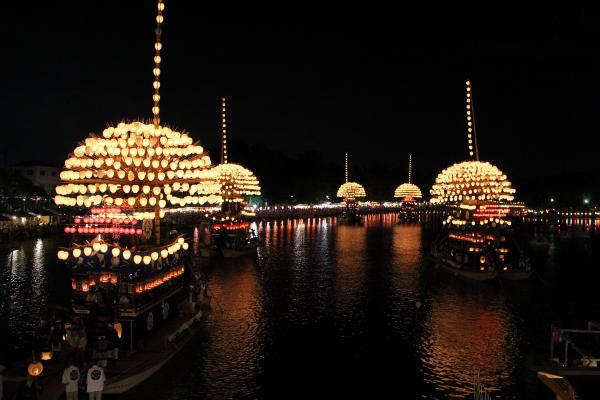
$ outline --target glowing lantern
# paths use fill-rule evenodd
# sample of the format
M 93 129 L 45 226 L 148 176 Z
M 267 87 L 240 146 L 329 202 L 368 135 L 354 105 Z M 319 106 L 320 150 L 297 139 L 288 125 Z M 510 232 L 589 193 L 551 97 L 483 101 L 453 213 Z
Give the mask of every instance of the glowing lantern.
M 122 324 L 119 322 L 115 322 L 113 325 L 113 327 L 117 334 L 118 338 L 121 338 L 122 336 Z
M 142 256 L 138 255 L 135 255 L 133 259 L 134 263 L 136 264 L 140 264 L 142 261 Z
M 39 376 L 42 372 L 44 368 L 43 369 L 43 364 L 39 361 L 32 361 L 28 366 L 28 374 L 34 377 Z

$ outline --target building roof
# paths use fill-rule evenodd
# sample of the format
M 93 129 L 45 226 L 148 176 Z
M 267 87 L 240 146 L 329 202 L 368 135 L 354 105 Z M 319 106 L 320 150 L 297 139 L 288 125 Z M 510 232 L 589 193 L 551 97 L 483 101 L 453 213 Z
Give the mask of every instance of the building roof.
M 57 166 L 43 161 L 37 160 L 29 160 L 27 161 L 20 162 L 14 164 L 14 167 L 45 167 L 58 168 Z

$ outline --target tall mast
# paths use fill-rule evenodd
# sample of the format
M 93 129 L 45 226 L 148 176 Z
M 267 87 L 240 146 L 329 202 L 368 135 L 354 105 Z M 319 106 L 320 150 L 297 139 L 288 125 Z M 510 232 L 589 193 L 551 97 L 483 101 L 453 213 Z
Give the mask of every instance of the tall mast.
M 154 90 L 152 111 L 153 115 L 153 123 L 155 128 L 160 127 L 160 109 L 159 105 L 160 101 L 160 76 L 161 72 L 160 68 L 161 60 L 161 53 L 162 45 L 161 41 L 163 17 L 162 13 L 164 9 L 164 4 L 163 0 L 157 0 L 157 12 L 156 21 L 157 23 L 155 31 L 155 46 L 154 44 L 155 52 L 154 61 L 155 65 L 153 71 L 154 78 L 153 85 Z
M 345 153 L 345 183 L 348 183 L 348 153 Z
M 408 182 L 409 184 L 412 183 L 412 156 L 413 155 L 409 154 L 409 159 L 408 176 Z
M 222 101 L 221 122 L 222 132 L 221 155 L 221 163 L 226 165 L 228 161 L 227 158 L 227 136 L 226 113 L 226 98 L 223 96 Z
M 474 112 L 473 99 L 471 84 L 470 80 L 466 80 L 466 103 L 467 115 L 468 137 L 468 142 L 469 156 L 475 160 L 479 161 L 478 145 L 477 140 L 476 128 Z

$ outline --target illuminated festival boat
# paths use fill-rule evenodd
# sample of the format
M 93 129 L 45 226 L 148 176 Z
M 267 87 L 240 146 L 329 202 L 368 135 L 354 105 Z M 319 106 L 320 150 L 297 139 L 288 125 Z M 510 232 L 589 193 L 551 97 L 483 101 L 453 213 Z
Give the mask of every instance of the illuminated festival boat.
M 408 178 L 408 182 L 399 185 L 395 190 L 394 197 L 400 199 L 402 205 L 399 214 L 398 222 L 414 222 L 418 219 L 415 207 L 416 203 L 422 200 L 422 193 L 419 187 L 412 182 L 412 155 L 409 155 Z
M 507 217 L 511 211 L 511 203 L 514 199 L 515 190 L 505 174 L 495 166 L 487 162 L 479 161 L 470 82 L 467 80 L 467 117 L 469 154 L 472 160 L 455 164 L 441 172 L 437 177 L 431 191 L 433 204 L 444 204 L 455 209 L 455 214 L 448 217 L 444 222 L 445 228 L 440 237 L 432 246 L 432 256 L 441 267 L 463 277 L 476 280 L 490 280 L 498 277 L 511 280 L 527 279 L 532 273 L 529 260 L 514 239 L 511 228 L 512 222 Z
M 66 263 L 71 274 L 73 320 L 65 326 L 65 341 L 82 362 L 104 364 L 107 376 L 104 393 L 115 394 L 124 392 L 150 376 L 166 363 L 196 332 L 196 326 L 208 309 L 206 285 L 192 268 L 188 255 L 189 245 L 184 236 L 171 231 L 168 235 L 162 232 L 160 223 L 166 208 L 221 202 L 220 187 L 210 167 L 210 159 L 204 149 L 187 134 L 162 125 L 159 117 L 161 42 L 164 2 L 158 0 L 154 66 L 153 123 L 136 121 L 108 127 L 100 135 L 90 134 L 69 156 L 60 175 L 61 184 L 56 187 L 55 203 L 60 207 L 75 207 L 83 212 L 64 228 L 65 233 L 74 236 L 71 245 L 58 251 L 58 258 Z
M 255 225 L 246 220 L 255 216 L 254 209 L 247 204 L 244 196 L 257 196 L 261 194 L 258 178 L 251 171 L 241 165 L 228 162 L 227 145 L 226 98 L 222 98 L 222 108 L 221 118 L 222 128 L 221 163 L 210 170 L 215 174 L 216 180 L 220 186 L 220 193 L 223 200 L 220 212 L 205 216 L 212 218 L 213 224 L 209 227 L 207 245 L 200 247 L 200 254 L 205 257 L 221 255 L 226 258 L 231 258 L 255 254 L 259 241 Z
M 348 153 L 345 154 L 345 182 L 338 188 L 337 195 L 338 198 L 342 198 L 346 208 L 338 218 L 338 223 L 349 225 L 361 225 L 363 222 L 361 217 L 358 213 L 358 199 L 366 196 L 365 188 L 358 183 L 349 181 L 348 176 Z

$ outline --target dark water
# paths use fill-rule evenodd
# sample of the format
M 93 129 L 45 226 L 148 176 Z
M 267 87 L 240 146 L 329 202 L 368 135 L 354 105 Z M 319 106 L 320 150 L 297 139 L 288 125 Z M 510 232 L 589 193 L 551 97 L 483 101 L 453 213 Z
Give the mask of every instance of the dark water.
M 423 225 L 397 225 L 393 215 L 369 216 L 364 227 L 337 226 L 333 219 L 288 220 L 259 224 L 266 240 L 254 259 L 218 260 L 204 264 L 214 297 L 215 310 L 198 339 L 188 345 L 159 374 L 121 398 L 192 399 L 361 398 L 393 398 L 419 399 L 472 398 L 473 381 L 478 372 L 486 386 L 502 399 L 552 399 L 530 368 L 548 356 L 549 322 L 579 327 L 598 316 L 594 258 L 595 238 L 588 244 L 553 242 L 548 253 L 533 255 L 538 274 L 528 282 L 498 283 L 476 283 L 459 280 L 433 268 L 426 258 L 434 230 Z M 65 302 L 66 274 L 54 260 L 57 242 L 45 239 L 28 243 L 12 255 L 12 265 L 1 270 L 2 317 L 8 324 L 10 348 L 26 348 L 44 301 Z

